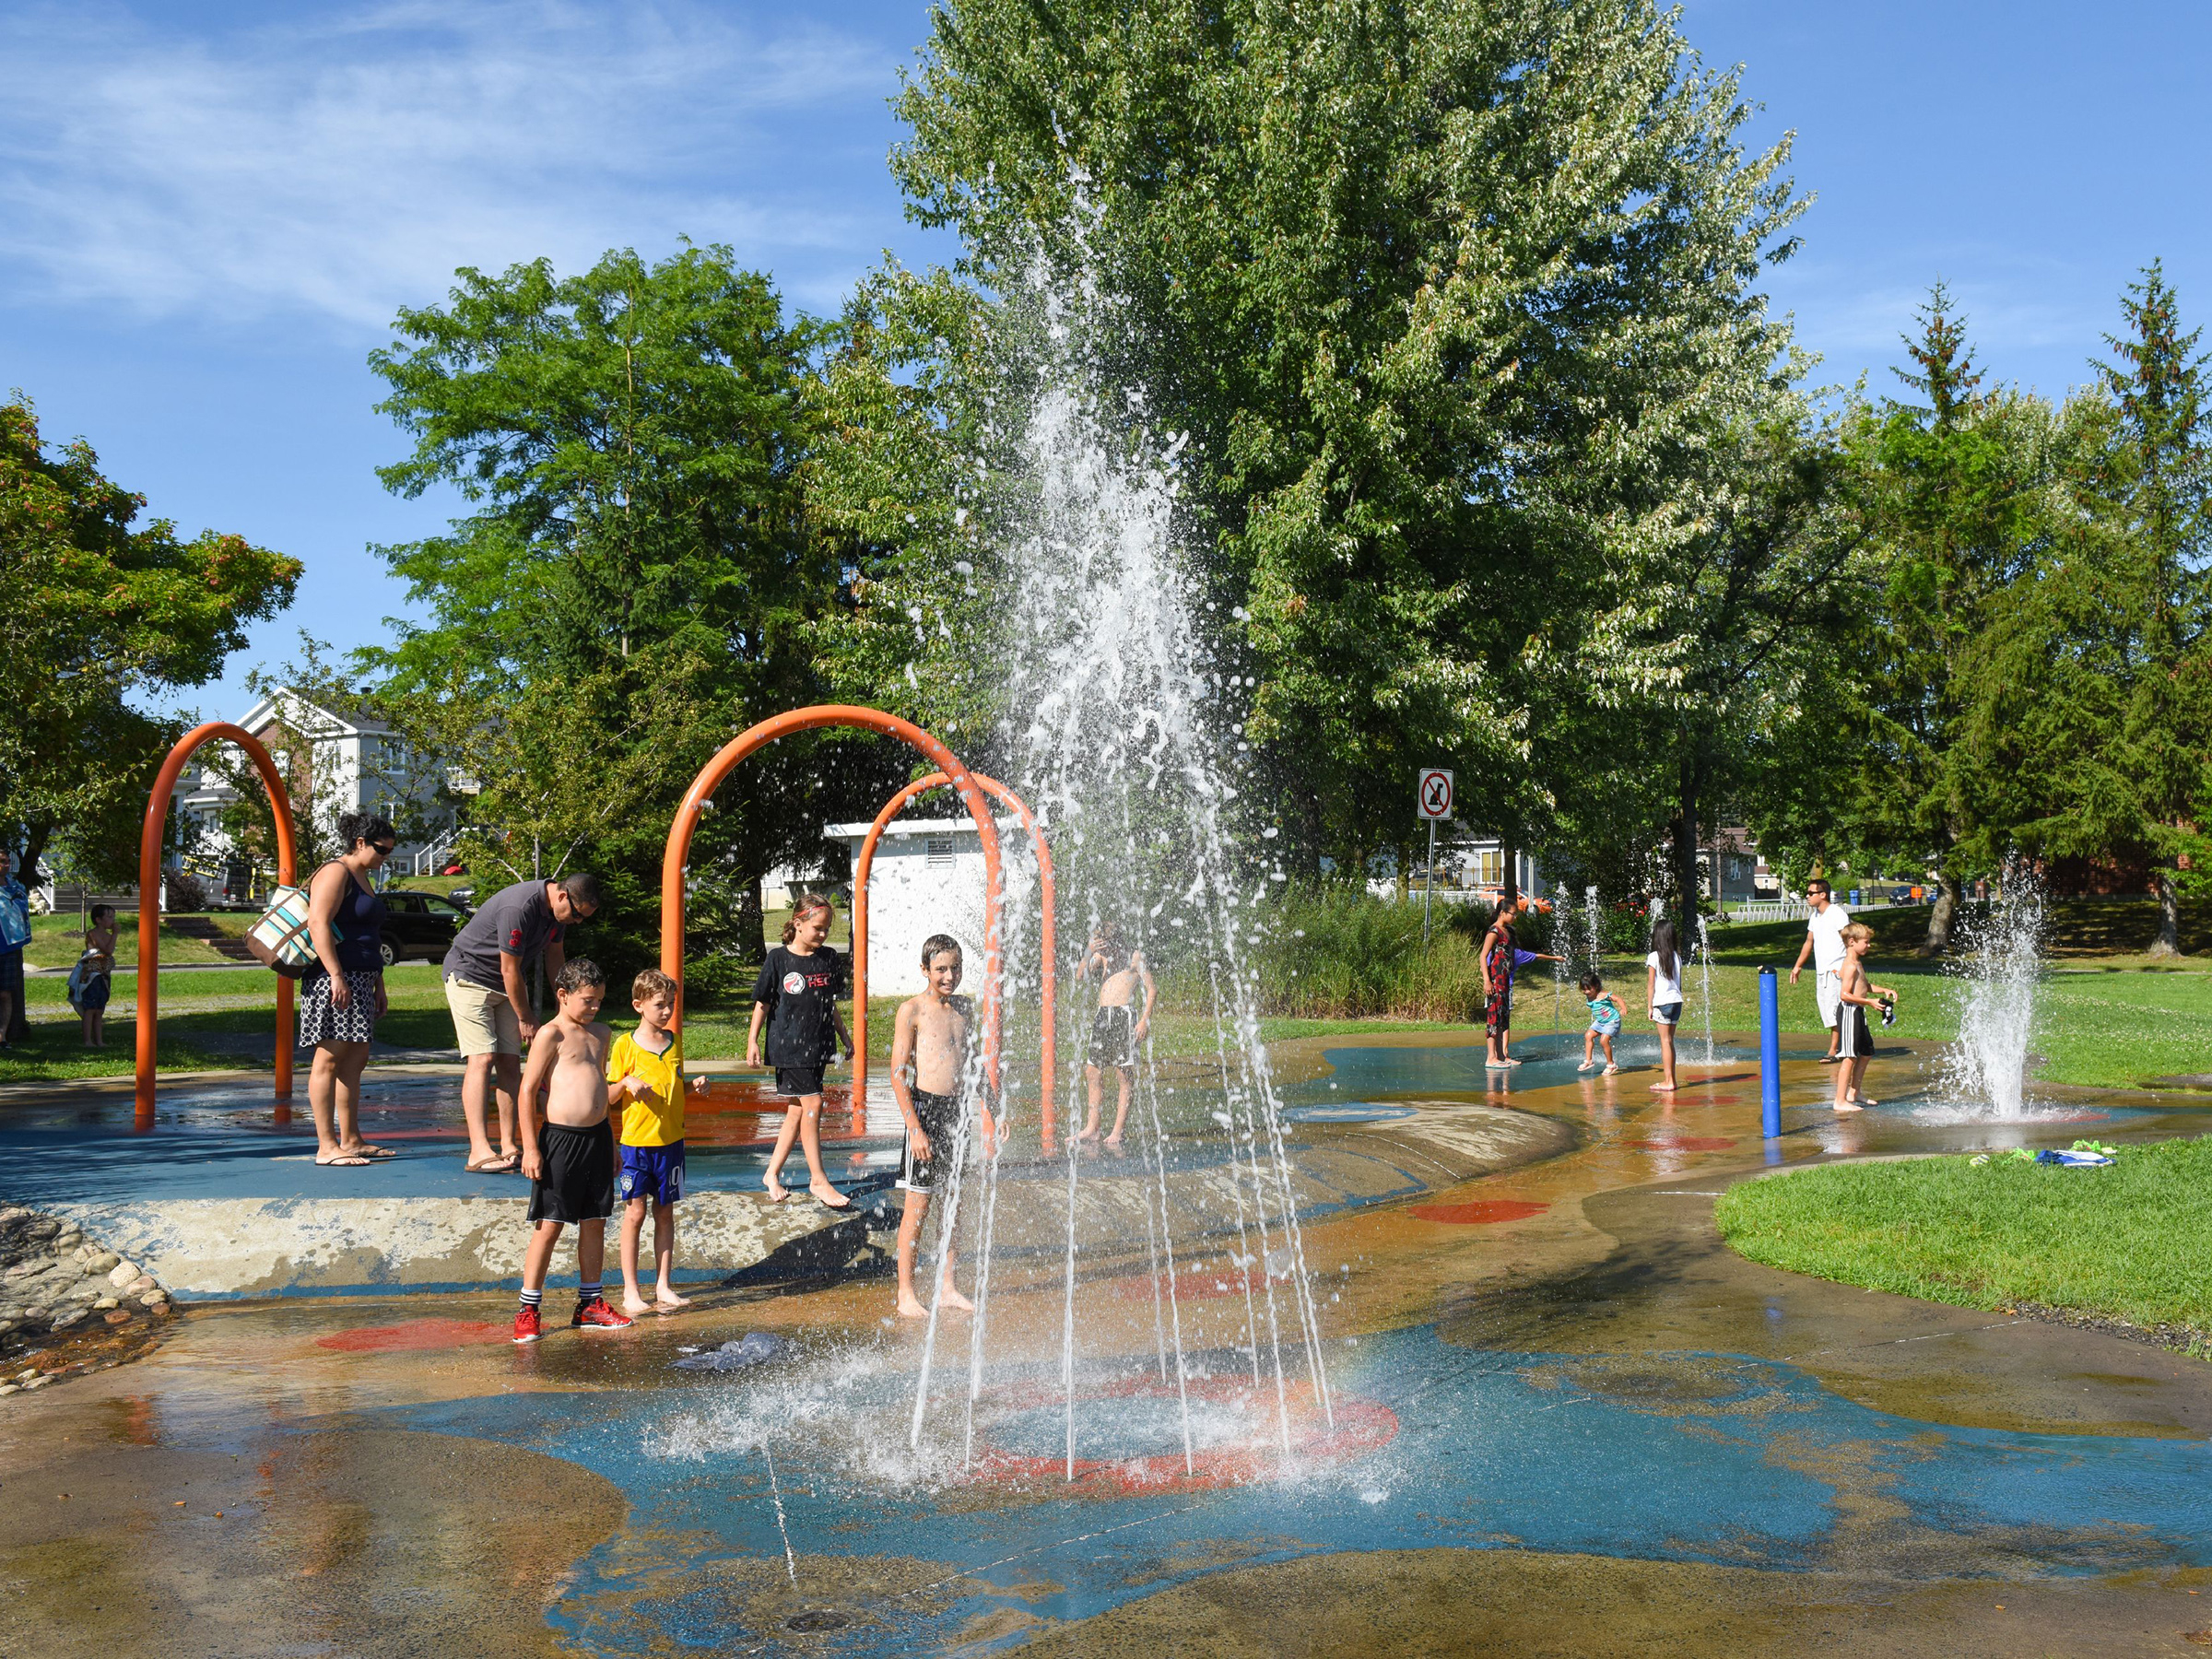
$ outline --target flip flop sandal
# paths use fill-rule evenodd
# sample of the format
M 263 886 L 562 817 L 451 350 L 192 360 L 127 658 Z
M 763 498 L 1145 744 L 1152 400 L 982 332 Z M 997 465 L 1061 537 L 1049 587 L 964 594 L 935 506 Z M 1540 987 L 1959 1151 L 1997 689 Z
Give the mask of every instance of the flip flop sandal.
M 398 1156 L 395 1150 L 380 1145 L 371 1145 L 363 1147 L 357 1155 L 371 1160 L 382 1160 L 393 1159 Z
M 471 1162 L 465 1164 L 465 1172 L 477 1173 L 502 1173 L 512 1172 L 519 1168 L 519 1155 L 512 1157 L 500 1156 L 480 1162 Z
M 374 1160 L 368 1158 L 351 1154 L 346 1154 L 327 1159 L 318 1158 L 314 1160 L 318 1168 L 344 1168 L 365 1167 Z

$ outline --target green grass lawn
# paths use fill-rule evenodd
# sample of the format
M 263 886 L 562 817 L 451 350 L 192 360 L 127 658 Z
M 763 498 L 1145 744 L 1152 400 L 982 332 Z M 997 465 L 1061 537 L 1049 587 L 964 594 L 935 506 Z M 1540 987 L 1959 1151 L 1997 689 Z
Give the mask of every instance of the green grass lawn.
M 2024 1302 L 2150 1328 L 2165 1325 L 2190 1333 L 2195 1352 L 2212 1341 L 2212 1259 L 2203 1246 L 2212 1235 L 2212 1137 L 2126 1147 L 2110 1168 L 2070 1170 L 1996 1159 L 1977 1169 L 1964 1156 L 1829 1166 L 1736 1184 L 1715 1204 L 1715 1221 L 1729 1244 L 1754 1262 L 1848 1284 L 1981 1309 L 2002 1310 Z
M 71 913 L 31 917 L 32 939 L 24 950 L 27 966 L 69 968 L 77 961 L 83 947 L 78 915 Z M 160 931 L 158 958 L 165 965 L 221 962 L 229 959 L 203 941 L 177 936 L 166 916 Z M 137 956 L 137 917 L 135 911 L 119 915 L 118 964 L 135 967 Z M 221 932 L 241 937 L 255 918 L 246 912 L 216 912 L 186 919 L 190 922 L 210 921 Z

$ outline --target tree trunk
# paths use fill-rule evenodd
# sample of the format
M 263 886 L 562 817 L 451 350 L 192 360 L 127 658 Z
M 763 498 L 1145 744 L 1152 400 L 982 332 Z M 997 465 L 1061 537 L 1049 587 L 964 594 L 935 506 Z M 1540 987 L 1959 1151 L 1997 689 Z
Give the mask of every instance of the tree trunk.
M 1938 886 L 1925 936 L 1916 954 L 1924 958 L 1947 954 L 1951 947 L 1951 936 L 1963 898 L 1962 883 L 1947 865 L 1938 872 Z
M 1408 902 L 1410 891 L 1409 867 L 1411 853 L 1408 844 L 1402 841 L 1395 846 L 1396 899 L 1400 905 Z
M 2181 955 L 2178 888 L 2172 869 L 2161 866 L 2156 869 L 2154 875 L 2154 889 L 2159 908 L 2159 924 L 2158 935 L 2148 954 L 2152 958 L 2163 959 Z
M 755 965 L 765 961 L 767 948 L 764 908 L 761 897 L 761 882 L 766 871 L 753 871 L 744 875 L 736 912 L 736 947 L 742 961 Z
M 1514 830 L 1508 830 L 1500 832 L 1501 884 L 1503 899 L 1511 905 L 1519 896 L 1517 866 L 1519 853 Z
M 1698 840 L 1700 770 L 1694 759 L 1684 759 L 1679 771 L 1679 803 L 1673 844 L 1678 936 L 1685 951 L 1696 940 L 1700 887 L 1697 865 L 1699 847 Z

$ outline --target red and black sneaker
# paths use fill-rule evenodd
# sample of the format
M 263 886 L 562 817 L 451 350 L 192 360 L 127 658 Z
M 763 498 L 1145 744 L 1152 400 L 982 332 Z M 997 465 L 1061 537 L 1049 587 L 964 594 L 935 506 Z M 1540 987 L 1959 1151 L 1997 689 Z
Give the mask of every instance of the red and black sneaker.
M 629 1328 L 634 1324 L 633 1320 L 617 1312 L 602 1298 L 594 1298 L 591 1301 L 580 1303 L 571 1318 L 571 1326 L 588 1329 L 618 1330 Z
M 528 1344 L 539 1341 L 542 1336 L 540 1312 L 535 1304 L 524 1304 L 517 1309 L 512 1341 L 516 1344 Z

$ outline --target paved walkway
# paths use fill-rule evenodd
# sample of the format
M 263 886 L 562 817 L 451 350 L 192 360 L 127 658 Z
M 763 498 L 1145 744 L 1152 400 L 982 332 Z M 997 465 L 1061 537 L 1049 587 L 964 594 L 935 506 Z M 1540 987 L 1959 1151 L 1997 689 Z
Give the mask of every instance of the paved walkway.
M 968 1371 L 974 1319 L 897 1323 L 881 1276 L 734 1286 L 612 1339 L 557 1331 L 536 1349 L 501 1340 L 510 1301 L 495 1295 L 248 1304 L 193 1312 L 148 1360 L 6 1403 L 0 1453 L 24 1494 L 70 1493 L 0 1509 L 0 1561 L 67 1561 L 0 1605 L 0 1644 L 68 1653 L 250 1651 L 270 1632 L 346 1652 L 397 1650 L 388 1606 L 406 1606 L 406 1639 L 497 1653 L 735 1651 L 780 1642 L 859 1654 L 1023 1643 L 1045 1653 L 2181 1653 L 2212 1621 L 2212 1371 L 2198 1360 L 2104 1335 L 1843 1288 L 1744 1263 L 1713 1236 L 1712 1202 L 1731 1182 L 1821 1158 L 2202 1132 L 2205 1116 L 2078 1101 L 2029 1124 L 1957 1122 L 1902 1059 L 1877 1065 L 1875 1088 L 1900 1103 L 1846 1121 L 1817 1109 L 1826 1069 L 1794 1060 L 1785 1137 L 1762 1143 L 1750 1068 L 1727 1056 L 1665 1103 L 1633 1072 L 1601 1081 L 1549 1061 L 1492 1084 L 1474 1051 L 1428 1042 L 1281 1053 L 1295 1144 L 1326 1157 L 1380 1139 L 1447 1164 L 1485 1111 L 1568 1130 L 1558 1156 L 1310 1218 L 1301 1234 L 1322 1342 L 1300 1337 L 1289 1259 L 1224 1239 L 1086 1239 L 1071 1285 L 1057 1248 L 998 1253 L 978 1372 Z M 751 1331 L 781 1339 L 756 1368 L 718 1374 L 674 1363 Z M 1041 1178 L 996 1194 L 1036 1224 L 1059 1214 Z M 960 1283 L 981 1289 L 972 1234 Z

